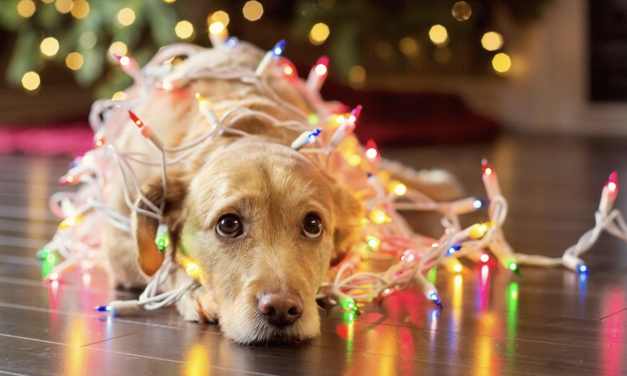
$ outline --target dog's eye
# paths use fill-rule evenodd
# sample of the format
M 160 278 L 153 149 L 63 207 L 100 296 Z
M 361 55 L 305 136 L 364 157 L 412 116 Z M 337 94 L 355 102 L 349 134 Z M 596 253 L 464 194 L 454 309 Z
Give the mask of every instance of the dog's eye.
M 231 214 L 227 214 L 219 218 L 216 227 L 216 232 L 219 236 L 227 238 L 231 238 L 236 237 L 242 234 L 242 225 L 240 219 L 235 215 Z
M 320 218 L 317 215 L 309 213 L 305 218 L 302 225 L 303 233 L 306 237 L 311 238 L 317 238 L 321 235 L 323 230 L 322 225 Z

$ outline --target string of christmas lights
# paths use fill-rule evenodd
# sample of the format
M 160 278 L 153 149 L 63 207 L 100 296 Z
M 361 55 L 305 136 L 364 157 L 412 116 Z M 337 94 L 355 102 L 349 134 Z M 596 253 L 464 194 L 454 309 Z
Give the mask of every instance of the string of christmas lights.
M 77 193 L 64 192 L 53 195 L 50 203 L 52 211 L 63 220 L 51 242 L 40 251 L 40 258 L 51 259 L 61 255 L 65 260 L 53 268 L 46 280 L 58 280 L 70 269 L 77 266 L 86 271 L 104 262 L 99 229 L 107 222 L 124 232 L 131 233 L 130 218 L 105 204 L 104 196 L 116 171 L 122 176 L 124 200 L 130 210 L 160 221 L 155 241 L 166 260 L 138 300 L 113 302 L 96 308 L 100 311 L 121 312 L 130 309 L 157 309 L 174 303 L 188 292 L 199 287 L 199 268 L 193 261 L 169 253 L 168 230 L 162 219 L 164 203 L 151 201 L 142 194 L 134 169 L 139 166 L 161 167 L 163 186 L 166 191 L 166 169 L 183 161 L 200 145 L 226 132 L 246 138 L 247 133 L 231 127 L 244 118 L 253 117 L 280 127 L 287 127 L 301 132 L 290 147 L 304 153 L 314 153 L 323 169 L 341 181 L 363 175 L 365 183 L 355 189 L 356 196 L 361 197 L 366 213 L 363 223 L 361 240 L 337 268 L 334 280 L 322 284 L 317 296 L 339 304 L 342 308 L 358 312 L 355 300 L 384 296 L 416 284 L 428 299 L 442 306 L 437 289 L 424 277 L 427 272 L 440 265 L 453 272 L 463 271 L 459 257 L 467 257 L 476 262 L 487 262 L 491 257 L 483 250 L 488 249 L 503 267 L 518 273 L 518 264 L 557 265 L 556 260 L 540 256 L 516 254 L 506 240 L 502 228 L 507 216 L 508 205 L 500 190 L 497 174 L 487 161 L 483 161 L 483 181 L 490 203 L 471 197 L 451 202 L 436 202 L 420 192 L 390 178 L 389 171 L 379 169 L 381 157 L 374 141 L 369 141 L 364 149 L 351 135 L 357 126 L 362 107 L 358 106 L 349 113 L 337 112 L 338 104 L 322 102 L 318 91 L 326 75 L 328 59 L 320 59 L 305 82 L 285 70 L 287 60 L 282 57 L 285 46 L 284 40 L 264 54 L 250 44 L 230 38 L 216 48 L 222 54 L 250 53 L 262 60 L 256 69 L 224 64 L 208 65 L 206 55 L 214 52 L 194 46 L 181 44 L 165 47 L 141 70 L 130 58 L 120 57 L 120 64 L 136 81 L 136 93 L 120 101 L 101 100 L 94 103 L 89 121 L 95 133 L 93 149 L 78 157 L 61 181 L 65 184 L 83 184 Z M 216 79 L 235 80 L 254 87 L 267 98 L 294 115 L 294 120 L 279 120 L 263 112 L 241 107 L 224 107 L 220 102 L 212 103 L 197 92 L 198 110 L 210 126 L 205 134 L 186 144 L 169 149 L 150 126 L 131 111 L 142 102 L 152 88 L 166 91 L 185 90 L 190 81 L 207 77 Z M 581 272 L 588 271 L 579 256 L 593 245 L 602 229 L 627 241 L 627 227 L 620 212 L 611 209 L 617 193 L 616 175 L 614 173 L 604 190 L 595 228 L 586 233 L 575 246 L 569 248 L 559 262 L 571 269 Z M 399 210 L 440 212 L 443 234 L 438 240 L 415 233 L 400 215 Z M 143 137 L 154 146 L 155 153 L 126 153 L 112 143 L 128 123 L 130 117 Z M 268 83 L 269 76 L 287 79 L 316 109 L 311 115 L 281 98 Z M 359 272 L 360 263 L 369 258 L 397 260 L 389 269 L 381 273 Z M 489 221 L 462 228 L 459 217 L 488 205 Z M 191 278 L 175 290 L 158 293 L 168 278 L 183 269 Z M 169 62 L 177 56 L 187 56 L 189 62 L 174 68 Z M 146 207 L 138 208 L 131 198 L 136 196 Z M 331 157 L 338 163 L 329 164 Z

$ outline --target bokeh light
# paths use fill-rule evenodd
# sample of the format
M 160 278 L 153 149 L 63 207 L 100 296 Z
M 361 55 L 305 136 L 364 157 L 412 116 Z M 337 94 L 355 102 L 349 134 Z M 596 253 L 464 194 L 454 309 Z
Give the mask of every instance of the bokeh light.
M 326 24 L 322 23 L 317 23 L 311 28 L 309 35 L 309 39 L 312 44 L 316 45 L 320 45 L 324 43 L 328 37 L 330 33 L 330 29 Z
M 77 0 L 72 3 L 71 8 L 71 15 L 77 19 L 83 19 L 87 17 L 90 11 L 90 6 L 88 2 L 84 0 Z
M 431 40 L 434 44 L 439 46 L 442 45 L 446 44 L 448 41 L 448 35 L 447 31 L 445 27 L 441 25 L 436 25 L 432 26 L 429 32 L 429 36 Z
M 66 14 L 70 12 L 73 6 L 73 1 L 71 0 L 56 0 L 55 3 L 55 7 L 57 11 L 63 14 Z
M 501 48 L 503 44 L 503 38 L 500 33 L 494 32 L 486 32 L 483 36 L 481 41 L 483 48 L 489 51 L 495 51 Z
M 349 71 L 349 82 L 352 87 L 356 88 L 360 88 L 364 86 L 366 78 L 366 72 L 364 68 L 360 66 L 353 66 Z
M 97 37 L 95 33 L 91 31 L 87 31 L 82 33 L 79 39 L 79 43 L 82 48 L 89 49 L 94 47 L 97 41 Z
M 111 57 L 113 57 L 113 55 L 123 56 L 127 55 L 128 50 L 126 44 L 120 41 L 119 41 L 112 43 L 109 49 L 109 54 L 110 52 Z
M 17 10 L 19 15 L 25 18 L 29 18 L 30 17 L 34 14 L 36 10 L 36 6 L 34 2 L 31 0 L 21 0 L 17 5 Z
M 510 71 L 512 63 L 510 58 L 507 54 L 503 53 L 499 53 L 493 58 L 492 63 L 494 69 L 498 74 L 502 75 L 506 75 Z
M 194 30 L 193 25 L 188 21 L 185 20 L 178 22 L 175 27 L 175 35 L 181 39 L 187 39 L 193 36 Z
M 472 10 L 469 4 L 464 1 L 459 1 L 454 4 L 454 5 L 452 9 L 452 14 L 455 19 L 459 21 L 464 21 L 469 19 L 472 14 Z
M 261 3 L 257 1 L 254 0 L 246 2 L 242 10 L 242 11 L 245 18 L 250 21 L 254 21 L 258 20 L 262 17 L 263 13 L 263 7 Z
M 221 10 L 220 10 L 213 13 L 208 17 L 207 22 L 209 24 L 211 24 L 215 22 L 219 22 L 223 24 L 224 27 L 228 26 L 230 19 L 229 15 L 225 12 Z
M 399 44 L 399 48 L 401 52 L 405 55 L 410 56 L 414 56 L 418 54 L 419 50 L 418 44 L 417 43 L 415 39 L 411 37 L 405 37 L 400 40 Z
M 83 65 L 84 61 L 83 57 L 80 53 L 76 52 L 71 52 L 73 53 L 68 54 L 65 61 L 66 62 L 66 66 L 72 70 L 76 70 L 80 69 Z
M 40 45 L 40 49 L 43 55 L 49 57 L 55 56 L 57 53 L 59 49 L 59 44 L 58 40 L 53 37 L 47 37 L 42 41 Z
M 225 28 L 225 25 L 221 22 L 213 22 L 209 27 L 209 32 L 213 34 L 219 34 L 223 32 Z
M 124 26 L 128 26 L 132 24 L 135 20 L 136 16 L 134 11 L 132 9 L 128 8 L 124 8 L 119 11 L 117 15 L 117 19 L 120 24 Z
M 30 72 L 25 73 L 22 78 L 21 81 L 22 85 L 26 90 L 31 91 L 36 90 L 40 85 L 40 77 L 37 73 L 33 71 L 28 71 Z

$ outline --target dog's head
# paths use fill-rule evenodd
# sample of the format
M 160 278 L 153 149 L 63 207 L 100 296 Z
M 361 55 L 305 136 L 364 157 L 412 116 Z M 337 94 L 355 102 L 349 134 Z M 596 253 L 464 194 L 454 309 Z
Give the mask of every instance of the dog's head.
M 221 328 L 228 337 L 240 343 L 305 340 L 319 334 L 319 315 L 315 297 L 318 288 L 326 276 L 330 265 L 340 260 L 359 237 L 362 209 L 360 203 L 343 187 L 329 178 L 313 163 L 301 154 L 283 146 L 269 143 L 254 137 L 247 137 L 211 154 L 203 168 L 197 174 L 169 174 L 164 217 L 170 231 L 171 242 L 178 256 L 193 260 L 199 268 L 201 282 L 216 303 Z M 164 260 L 153 245 L 157 222 L 138 215 L 136 233 L 142 270 L 149 275 L 154 274 Z M 146 187 L 145 195 L 158 203 L 162 194 L 161 181 L 157 179 Z

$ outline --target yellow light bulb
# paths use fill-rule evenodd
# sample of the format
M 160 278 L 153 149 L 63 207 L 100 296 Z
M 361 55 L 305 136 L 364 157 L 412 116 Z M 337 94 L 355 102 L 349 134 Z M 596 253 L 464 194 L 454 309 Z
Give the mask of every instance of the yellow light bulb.
M 204 98 L 200 93 L 196 93 L 195 96 L 197 98 L 199 105 L 204 104 L 208 105 L 209 107 L 213 107 L 213 103 L 210 101 Z
M 186 272 L 189 276 L 193 278 L 197 278 L 198 276 L 198 268 L 196 264 L 191 262 L 187 262 L 185 268 L 186 268 Z
M 127 95 L 125 92 L 119 91 L 121 92 L 117 92 L 112 96 L 112 100 L 115 101 L 120 101 L 126 99 Z
M 40 85 L 40 76 L 35 72 L 31 71 L 24 74 L 21 80 L 21 82 L 23 86 L 26 90 L 31 91 L 36 90 Z
M 455 272 L 461 272 L 463 267 L 462 266 L 461 264 L 455 264 L 453 268 Z
M 342 115 L 337 115 L 335 119 L 335 121 L 339 124 L 343 123 L 345 121 L 345 117 Z
M 219 34 L 223 32 L 225 28 L 225 25 L 221 22 L 213 22 L 209 27 L 209 32 L 213 34 Z
M 194 30 L 193 25 L 188 21 L 185 20 L 178 22 L 175 27 L 175 35 L 181 39 L 187 39 L 193 36 Z
M 60 223 L 58 227 L 58 230 L 62 230 L 69 227 L 73 226 L 80 222 L 83 218 L 83 217 L 84 216 L 80 215 L 79 216 L 67 218 Z
M 395 186 L 394 191 L 396 195 L 400 196 L 404 195 L 407 191 L 407 189 L 405 185 L 401 183 L 400 183 Z
M 370 213 L 370 219 L 374 222 L 378 224 L 388 223 L 391 222 L 391 218 L 384 212 L 380 210 L 375 210 Z
M 362 160 L 362 159 L 359 155 L 355 154 L 352 154 L 348 159 L 348 161 L 349 165 L 354 166 L 359 166 Z

